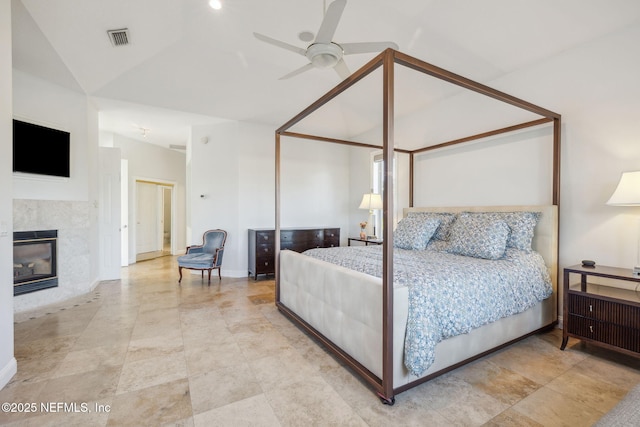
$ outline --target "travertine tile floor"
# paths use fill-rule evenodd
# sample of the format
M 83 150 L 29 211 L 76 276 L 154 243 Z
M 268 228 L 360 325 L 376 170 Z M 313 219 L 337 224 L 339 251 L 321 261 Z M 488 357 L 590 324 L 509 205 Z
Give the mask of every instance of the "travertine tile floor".
M 589 346 L 572 339 L 566 352 L 559 351 L 561 330 L 535 336 L 397 396 L 394 407 L 382 405 L 371 390 L 275 310 L 273 280 L 215 278 L 209 287 L 197 276 L 187 274 L 179 287 L 175 257 L 163 257 L 124 268 L 122 281 L 103 282 L 91 294 L 41 310 L 16 316 L 14 343 L 19 372 L 0 393 L 0 402 L 31 405 L 35 412 L 0 413 L 0 424 L 24 426 L 84 426 L 127 425 L 238 426 L 242 425 L 285 426 L 331 425 L 376 426 L 403 425 L 438 426 L 521 426 L 589 426 L 617 403 L 640 379 L 640 360 Z

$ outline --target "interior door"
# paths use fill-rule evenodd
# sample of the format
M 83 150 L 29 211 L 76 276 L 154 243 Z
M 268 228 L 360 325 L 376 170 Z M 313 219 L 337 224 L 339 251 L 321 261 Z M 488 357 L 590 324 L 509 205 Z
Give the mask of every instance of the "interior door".
M 157 205 L 158 207 L 158 198 L 157 185 L 152 183 L 137 181 L 136 186 L 136 254 L 156 251 L 161 249 L 158 241 L 157 226 L 159 219 Z
M 120 206 L 121 200 L 120 191 L 121 156 L 119 148 L 100 147 L 99 156 L 100 178 L 99 224 L 100 246 L 100 280 L 115 280 L 120 278 L 121 256 L 120 228 L 121 212 Z

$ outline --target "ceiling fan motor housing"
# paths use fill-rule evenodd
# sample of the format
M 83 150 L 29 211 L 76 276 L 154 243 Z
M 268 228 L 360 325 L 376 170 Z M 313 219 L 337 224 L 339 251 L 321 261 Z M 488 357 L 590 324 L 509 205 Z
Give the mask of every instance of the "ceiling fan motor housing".
M 335 43 L 331 42 L 332 43 L 316 43 L 312 44 L 308 47 L 305 55 L 314 66 L 318 68 L 325 68 L 334 67 L 341 59 L 344 53 L 342 47 Z

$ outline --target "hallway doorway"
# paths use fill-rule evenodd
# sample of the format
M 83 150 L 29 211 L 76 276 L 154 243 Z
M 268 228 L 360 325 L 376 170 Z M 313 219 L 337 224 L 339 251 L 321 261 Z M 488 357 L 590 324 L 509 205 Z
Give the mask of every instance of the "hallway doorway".
M 136 262 L 173 254 L 173 232 L 174 204 L 174 185 L 146 180 L 136 180 Z

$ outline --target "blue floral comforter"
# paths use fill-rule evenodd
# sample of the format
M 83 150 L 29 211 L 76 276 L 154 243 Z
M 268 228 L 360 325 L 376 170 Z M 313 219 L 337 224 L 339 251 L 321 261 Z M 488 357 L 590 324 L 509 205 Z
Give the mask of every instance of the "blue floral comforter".
M 412 374 L 419 376 L 434 362 L 436 345 L 443 339 L 466 333 L 477 327 L 526 310 L 552 294 L 551 282 L 543 258 L 537 252 L 527 252 L 507 247 L 504 257 L 498 260 L 488 260 L 457 255 L 430 249 L 420 251 L 395 248 L 394 253 L 394 286 L 409 286 L 409 309 L 405 340 L 404 363 Z M 305 254 L 321 260 L 382 278 L 382 246 L 357 246 L 307 250 Z

